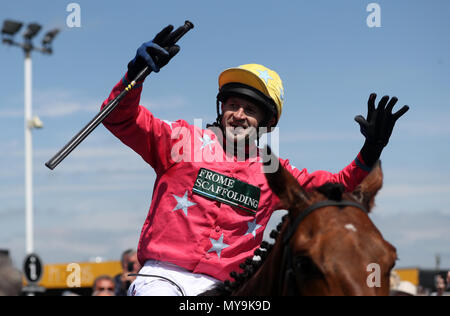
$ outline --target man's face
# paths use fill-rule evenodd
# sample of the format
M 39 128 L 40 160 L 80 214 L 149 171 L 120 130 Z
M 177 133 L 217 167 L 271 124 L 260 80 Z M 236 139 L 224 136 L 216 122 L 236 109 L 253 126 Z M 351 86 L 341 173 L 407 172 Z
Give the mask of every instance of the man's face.
M 259 124 L 264 118 L 264 112 L 259 106 L 245 99 L 237 97 L 229 97 L 223 105 L 222 103 L 222 111 L 223 115 L 222 120 L 222 125 L 225 130 L 225 135 L 227 139 L 236 142 L 242 141 L 249 138 L 252 134 L 253 139 L 256 139 L 256 130 Z
M 127 262 L 127 271 L 130 272 L 134 273 L 138 273 L 141 267 L 138 260 L 137 255 L 137 253 L 136 252 L 130 255 L 129 256 Z
M 98 280 L 95 287 L 94 292 L 96 296 L 114 296 L 114 290 L 115 286 L 113 282 L 111 280 L 105 279 L 101 279 L 99 280 Z
M 123 273 L 127 274 L 130 273 L 138 273 L 141 268 L 137 256 L 137 252 L 133 252 L 125 256 L 123 261 L 122 263 L 122 267 Z
M 441 275 L 437 275 L 435 279 L 435 283 L 436 289 L 445 289 L 445 283 L 444 279 Z

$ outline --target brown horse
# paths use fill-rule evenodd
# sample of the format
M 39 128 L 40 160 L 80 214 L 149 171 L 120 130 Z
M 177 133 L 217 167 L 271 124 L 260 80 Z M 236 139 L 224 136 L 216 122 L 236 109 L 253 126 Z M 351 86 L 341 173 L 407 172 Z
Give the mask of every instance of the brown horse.
M 374 198 L 382 185 L 383 178 L 380 162 L 352 193 L 344 193 L 343 186 L 336 184 L 327 184 L 311 192 L 304 191 L 294 177 L 281 166 L 276 173 L 267 173 L 266 177 L 271 188 L 280 199 L 288 212 L 283 221 L 270 236 L 277 239 L 273 246 L 264 241 L 255 253 L 261 260 L 248 259 L 241 266 L 244 270 L 242 274 L 232 273 L 235 282 L 228 281 L 203 294 L 208 295 L 274 296 L 283 295 L 389 295 L 389 276 L 397 258 L 395 248 L 385 240 L 367 215 L 374 206 Z

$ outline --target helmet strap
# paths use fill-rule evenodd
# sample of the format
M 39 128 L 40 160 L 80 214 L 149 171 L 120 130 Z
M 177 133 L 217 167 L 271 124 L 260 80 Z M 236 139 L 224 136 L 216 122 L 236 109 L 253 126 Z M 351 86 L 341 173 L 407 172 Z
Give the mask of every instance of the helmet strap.
M 220 127 L 223 133 L 224 133 L 223 127 L 221 122 L 222 120 L 222 116 L 220 113 L 220 102 L 217 98 L 216 103 L 216 111 L 217 115 L 216 120 L 215 122 L 211 124 L 207 124 L 206 127 L 206 128 L 213 127 Z

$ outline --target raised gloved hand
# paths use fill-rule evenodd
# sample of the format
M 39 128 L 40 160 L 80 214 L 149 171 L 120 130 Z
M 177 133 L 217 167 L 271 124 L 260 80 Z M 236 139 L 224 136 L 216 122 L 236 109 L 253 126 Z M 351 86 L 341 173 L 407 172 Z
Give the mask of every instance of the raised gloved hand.
M 151 71 L 158 72 L 164 66 L 179 52 L 180 48 L 175 42 L 179 34 L 182 30 L 178 29 L 173 31 L 174 26 L 169 25 L 156 35 L 155 38 L 151 41 L 143 43 L 138 49 L 135 58 L 128 63 L 128 78 L 130 81 L 135 79 L 138 74 L 147 66 L 148 66 Z
M 378 160 L 384 147 L 388 144 L 391 135 L 396 121 L 410 109 L 407 105 L 403 106 L 400 110 L 395 113 L 392 113 L 393 108 L 399 99 L 392 97 L 389 101 L 389 96 L 382 97 L 378 104 L 378 108 L 375 108 L 375 100 L 377 96 L 374 92 L 369 96 L 368 105 L 367 119 L 360 115 L 355 117 L 355 121 L 359 123 L 361 132 L 366 138 L 366 140 L 361 153 L 366 164 L 370 167 Z

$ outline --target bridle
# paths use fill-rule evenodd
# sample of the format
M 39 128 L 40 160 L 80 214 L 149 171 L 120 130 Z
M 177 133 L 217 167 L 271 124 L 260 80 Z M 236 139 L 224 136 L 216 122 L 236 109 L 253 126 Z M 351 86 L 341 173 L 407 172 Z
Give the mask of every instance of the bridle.
M 282 265 L 280 271 L 279 294 L 283 293 L 284 285 L 287 284 L 287 294 L 292 296 L 298 293 L 297 285 L 295 281 L 295 273 L 293 265 L 293 257 L 292 252 L 289 246 L 289 241 L 295 233 L 299 224 L 310 214 L 315 210 L 330 206 L 336 206 L 340 208 L 350 206 L 358 208 L 367 214 L 369 213 L 365 207 L 359 203 L 351 201 L 339 201 L 325 200 L 313 204 L 300 213 L 288 227 L 286 232 L 283 235 L 282 243 L 284 248 L 283 253 Z

